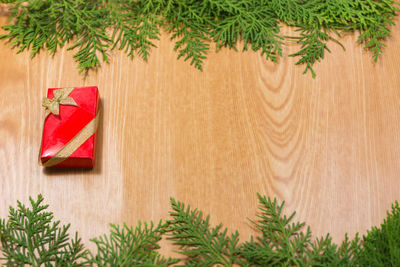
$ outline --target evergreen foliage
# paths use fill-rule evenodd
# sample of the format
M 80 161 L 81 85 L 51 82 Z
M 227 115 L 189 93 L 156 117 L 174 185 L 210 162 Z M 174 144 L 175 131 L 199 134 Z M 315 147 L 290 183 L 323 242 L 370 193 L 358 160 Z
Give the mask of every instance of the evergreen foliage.
M 71 240 L 68 234 L 69 225 L 61 226 L 59 221 L 53 221 L 53 213 L 46 211 L 49 205 L 42 205 L 43 198 L 40 194 L 37 200 L 30 199 L 31 209 L 18 202 L 18 209 L 10 208 L 8 220 L 0 220 L 0 261 L 6 266 L 147 266 L 168 266 L 180 263 L 184 266 L 347 266 L 400 266 L 400 208 L 398 202 L 394 203 L 380 227 L 373 227 L 360 239 L 358 234 L 351 241 L 346 234 L 344 241 L 339 245 L 334 243 L 329 235 L 319 238 L 313 237 L 310 229 L 302 222 L 294 222 L 295 213 L 285 216 L 284 204 L 259 195 L 260 208 L 256 220 L 251 222 L 260 235 L 240 243 L 238 231 L 231 233 L 220 224 L 214 227 L 210 223 L 210 215 L 204 216 L 202 212 L 171 198 L 171 206 L 170 219 L 165 223 L 161 221 L 157 224 L 139 222 L 136 227 L 112 225 L 109 234 L 92 239 L 97 248 L 95 255 L 84 248 L 77 234 Z M 170 239 L 178 249 L 177 252 L 183 256 L 181 260 L 164 257 L 157 251 L 160 247 L 159 242 L 164 236 Z
M 173 219 L 169 221 L 171 234 L 171 238 L 180 248 L 179 253 L 188 256 L 184 266 L 231 266 L 236 263 L 240 252 L 238 244 L 239 240 L 239 234 L 237 231 L 229 236 L 227 233 L 227 229 L 223 229 L 221 224 L 211 228 L 209 221 L 209 216 L 203 219 L 203 213 L 197 209 L 191 210 L 189 205 L 186 209 L 183 203 L 171 199 L 172 212 L 169 213 Z
M 170 258 L 166 259 L 157 252 L 156 250 L 160 248 L 158 244 L 166 230 L 166 224 L 164 224 L 160 221 L 158 225 L 143 223 L 143 224 L 139 221 L 138 226 L 134 229 L 124 224 L 123 227 L 111 224 L 111 230 L 109 235 L 104 235 L 104 236 L 92 239 L 97 248 L 97 254 L 89 256 L 87 263 L 91 265 L 100 266 L 168 266 L 179 261 Z
M 355 257 L 360 248 L 360 244 L 358 236 L 350 242 L 346 234 L 345 241 L 339 246 L 333 243 L 329 234 L 324 237 L 316 238 L 312 237 L 310 226 L 305 229 L 305 223 L 297 222 L 293 222 L 295 211 L 289 217 L 283 214 L 284 201 L 279 205 L 275 199 L 273 200 L 259 195 L 260 208 L 259 220 L 253 222 L 253 223 L 262 236 L 252 237 L 250 241 L 243 243 L 241 253 L 247 263 L 251 266 L 352 266 L 356 266 Z
M 68 232 L 70 225 L 61 226 L 59 221 L 53 221 L 53 213 L 45 211 L 49 205 L 42 205 L 43 198 L 40 194 L 36 201 L 30 198 L 32 209 L 28 208 L 20 202 L 18 202 L 18 210 L 10 207 L 8 220 L 0 220 L 0 240 L 1 244 L 0 249 L 3 253 L 3 256 L 6 261 L 6 266 L 22 266 L 26 265 L 35 266 L 80 266 L 79 260 L 83 259 L 87 252 L 83 247 L 81 240 L 76 232 L 75 239 L 70 239 Z M 0 260 L 2 259 L 0 253 Z
M 81 72 L 95 69 L 108 60 L 108 52 L 113 49 L 124 50 L 130 58 L 138 55 L 146 61 L 151 50 L 163 29 L 171 34 L 171 39 L 175 40 L 174 50 L 178 52 L 178 58 L 182 58 L 201 70 L 211 42 L 215 42 L 217 50 L 225 46 L 236 50 L 241 46 L 243 51 L 250 49 L 260 52 L 265 58 L 276 62 L 282 54 L 283 43 L 294 42 L 300 44 L 300 50 L 289 56 L 298 57 L 297 64 L 305 65 L 305 72 L 309 71 L 315 76 L 313 65 L 324 58 L 325 52 L 329 52 L 328 42 L 332 40 L 339 43 L 337 39 L 345 32 L 360 32 L 358 42 L 371 52 L 375 62 L 383 51 L 385 41 L 391 34 L 390 26 L 394 25 L 394 18 L 398 11 L 398 0 L 217 0 L 86 0 L 0 0 L 0 3 L 12 3 L 11 23 L 2 27 L 7 31 L 0 38 L 9 41 L 11 45 L 18 48 L 17 53 L 31 48 L 32 57 L 42 49 L 47 49 L 52 54 L 65 45 L 70 44 L 69 49 L 78 50 L 74 56 Z M 294 26 L 299 34 L 292 36 L 284 36 L 280 33 L 281 23 Z
M 377 227 L 372 227 L 363 238 L 363 249 L 360 251 L 358 260 L 361 266 L 368 266 L 372 267 L 383 266 L 400 266 L 400 210 L 399 203 L 396 201 L 392 206 L 391 211 L 388 211 L 386 218 L 379 228 Z

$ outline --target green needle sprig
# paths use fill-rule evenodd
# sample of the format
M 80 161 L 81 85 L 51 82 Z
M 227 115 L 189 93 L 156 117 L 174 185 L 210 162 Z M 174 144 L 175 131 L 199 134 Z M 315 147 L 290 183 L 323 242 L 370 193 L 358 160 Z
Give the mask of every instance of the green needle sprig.
M 94 266 L 155 266 L 170 266 L 170 265 L 178 262 L 178 260 L 164 257 L 156 251 L 160 248 L 158 243 L 166 231 L 167 224 L 165 224 L 160 221 L 158 225 L 143 223 L 139 221 L 136 228 L 128 227 L 125 223 L 121 228 L 120 226 L 111 224 L 111 230 L 109 235 L 104 235 L 104 236 L 92 239 L 91 241 L 95 243 L 97 248 L 97 253 L 87 258 L 87 264 Z
M 399 11 L 399 2 L 394 0 L 214 0 L 84 0 L 0 0 L 0 3 L 11 4 L 10 24 L 3 26 L 6 31 L 0 38 L 9 41 L 10 45 L 18 48 L 17 53 L 30 49 L 33 57 L 42 49 L 47 49 L 51 55 L 69 43 L 68 49 L 77 51 L 74 56 L 81 73 L 100 67 L 102 63 L 109 61 L 109 51 L 116 48 L 125 51 L 130 58 L 138 55 L 147 62 L 151 48 L 156 47 L 155 40 L 159 39 L 162 30 L 168 31 L 175 42 L 174 50 L 178 53 L 178 57 L 188 61 L 196 68 L 201 71 L 212 41 L 218 49 L 225 47 L 237 50 L 240 44 L 243 51 L 250 49 L 258 51 L 268 60 L 278 62 L 282 54 L 283 45 L 293 40 L 300 45 L 300 50 L 290 55 L 299 58 L 296 64 L 305 65 L 305 72 L 310 71 L 315 78 L 314 64 L 324 58 L 325 52 L 329 52 L 328 43 L 332 40 L 339 43 L 337 39 L 345 32 L 360 32 L 358 42 L 371 52 L 374 60 L 377 61 L 385 46 L 385 40 L 391 36 L 391 28 L 394 24 L 394 19 Z M 282 23 L 295 27 L 298 35 L 282 36 L 280 29 Z
M 82 266 L 79 260 L 86 256 L 87 251 L 85 250 L 77 233 L 75 235 L 75 239 L 70 239 L 68 232 L 70 225 L 60 225 L 60 221 L 53 221 L 53 213 L 45 211 L 49 205 L 42 205 L 43 198 L 40 194 L 36 201 L 30 198 L 31 209 L 27 207 L 18 201 L 18 210 L 10 207 L 8 220 L 0 220 L 0 238 L 1 244 L 0 249 L 3 253 L 4 258 L 7 266 L 22 266 L 26 265 L 35 266 Z M 0 260 L 2 259 L 0 254 Z
M 59 221 L 53 221 L 53 213 L 48 211 L 48 205 L 42 205 L 43 198 L 40 194 L 36 200 L 30 199 L 31 209 L 19 202 L 16 209 L 10 207 L 8 220 L 0 220 L 0 262 L 7 266 L 147 266 L 151 267 L 162 266 L 327 266 L 347 267 L 360 266 L 400 266 L 400 207 L 397 201 L 393 204 L 384 221 L 379 227 L 373 227 L 360 239 L 358 232 L 352 240 L 346 234 L 344 240 L 340 245 L 333 242 L 329 234 L 319 238 L 313 237 L 310 228 L 303 222 L 294 222 L 295 212 L 288 215 L 284 210 L 284 202 L 258 195 L 260 205 L 256 220 L 249 220 L 258 233 L 247 241 L 240 242 L 238 231 L 230 232 L 220 224 L 212 226 L 210 222 L 210 216 L 197 209 L 171 198 L 170 218 L 166 222 L 161 221 L 157 224 L 138 222 L 135 228 L 125 225 L 112 225 L 109 233 L 90 240 L 96 245 L 96 253 L 86 250 L 76 232 L 74 240 L 70 238 L 68 233 L 70 225 L 62 226 Z M 173 246 L 180 255 L 180 259 L 166 258 L 159 253 L 161 238 L 171 241 Z
M 211 228 L 209 221 L 209 216 L 203 218 L 203 213 L 197 209 L 191 210 L 189 205 L 186 209 L 184 204 L 176 201 L 172 198 L 171 200 L 172 212 L 170 212 L 172 219 L 169 221 L 171 234 L 170 235 L 175 244 L 179 245 L 180 249 L 178 252 L 188 257 L 185 266 L 214 266 L 218 265 L 225 266 L 231 266 L 236 262 L 240 252 L 238 244 L 239 240 L 239 234 L 237 231 L 229 236 L 227 233 L 227 229 L 223 229 L 222 224 L 220 224 L 215 227 Z

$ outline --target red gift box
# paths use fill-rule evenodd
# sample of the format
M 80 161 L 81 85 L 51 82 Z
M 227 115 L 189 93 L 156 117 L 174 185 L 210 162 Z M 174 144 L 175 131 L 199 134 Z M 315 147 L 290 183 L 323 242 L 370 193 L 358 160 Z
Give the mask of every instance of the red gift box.
M 97 86 L 89 87 L 63 88 L 48 88 L 47 98 L 43 98 L 43 106 L 46 107 L 46 116 L 44 124 L 40 157 L 41 164 L 46 167 L 91 168 L 94 166 L 96 145 L 96 132 L 98 123 L 99 111 L 99 95 Z

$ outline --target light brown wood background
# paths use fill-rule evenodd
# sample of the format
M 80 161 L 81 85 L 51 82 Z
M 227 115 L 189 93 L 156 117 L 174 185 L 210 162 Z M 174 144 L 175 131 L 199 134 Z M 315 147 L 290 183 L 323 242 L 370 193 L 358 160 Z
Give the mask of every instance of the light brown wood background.
M 139 59 L 130 60 L 122 53 L 114 51 L 110 63 L 86 78 L 78 74 L 71 52 L 62 49 L 53 59 L 45 51 L 31 60 L 29 53 L 16 54 L 4 41 L 0 43 L 0 217 L 7 216 L 9 205 L 15 205 L 17 200 L 27 202 L 29 197 L 42 193 L 59 220 L 72 224 L 72 230 L 78 230 L 84 241 L 108 231 L 108 223 L 136 224 L 137 220 L 157 220 L 168 217 L 169 197 L 174 197 L 212 214 L 212 223 L 221 222 L 231 230 L 239 229 L 243 241 L 253 233 L 247 218 L 255 218 L 257 207 L 257 192 L 286 201 L 288 213 L 297 209 L 297 219 L 308 223 L 316 237 L 330 232 L 335 241 L 341 241 L 347 231 L 352 236 L 358 231 L 363 234 L 370 226 L 380 224 L 392 202 L 400 197 L 400 24 L 397 18 L 397 26 L 393 27 L 393 37 L 387 41 L 387 48 L 377 64 L 373 63 L 371 56 L 355 43 L 357 35 L 348 35 L 342 41 L 347 51 L 332 43 L 325 60 L 316 66 L 317 77 L 313 80 L 310 74 L 302 75 L 303 66 L 294 66 L 295 59 L 286 57 L 297 47 L 287 46 L 279 64 L 268 62 L 255 52 L 238 53 L 228 50 L 210 54 L 202 73 L 177 58 L 172 43 L 165 34 L 152 52 L 148 64 Z M 98 85 L 101 93 L 103 112 L 99 131 L 97 165 L 92 171 L 48 171 L 39 166 L 37 160 L 44 114 L 40 101 L 49 87 L 84 86 Z M 0 24 L 6 21 L 1 15 Z

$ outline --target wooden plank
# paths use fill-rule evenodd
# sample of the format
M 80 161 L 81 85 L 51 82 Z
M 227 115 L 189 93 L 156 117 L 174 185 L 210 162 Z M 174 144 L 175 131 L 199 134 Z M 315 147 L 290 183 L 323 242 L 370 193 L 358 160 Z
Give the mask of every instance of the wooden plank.
M 157 220 L 168 217 L 169 198 L 174 197 L 212 214 L 212 223 L 223 222 L 230 230 L 238 229 L 244 241 L 252 232 L 247 218 L 253 218 L 257 209 L 257 192 L 286 201 L 288 211 L 298 210 L 297 219 L 307 222 L 317 236 L 330 232 L 336 242 L 342 240 L 347 231 L 351 236 L 381 222 L 392 202 L 400 197 L 400 126 L 400 52 L 400 24 L 397 18 L 397 26 L 393 27 L 393 37 L 387 41 L 387 48 L 377 64 L 373 63 L 370 55 L 356 44 L 356 35 L 349 35 L 342 39 L 347 51 L 332 43 L 332 52 L 316 67 L 317 77 L 313 80 L 310 74 L 302 75 L 303 67 L 294 66 L 295 59 L 286 57 L 297 47 L 287 46 L 279 64 L 268 62 L 255 52 L 237 53 L 226 49 L 209 55 L 202 73 L 177 58 L 166 33 L 152 52 L 148 64 L 139 59 L 130 60 L 121 52 L 112 52 L 111 62 L 87 77 L 78 74 L 71 52 L 63 49 L 53 57 L 44 52 L 32 59 L 26 51 L 18 55 L 4 41 L 0 43 L 0 217 L 7 217 L 8 205 L 15 205 L 17 200 L 27 202 L 29 197 L 42 193 L 59 220 L 72 224 L 72 230 L 78 230 L 85 241 L 106 232 L 110 223 L 126 222 L 133 225 L 139 220 Z M 44 114 L 40 101 L 48 87 L 82 86 L 98 85 L 101 93 L 103 112 L 99 134 L 98 164 L 92 171 L 48 171 L 39 166 L 37 160 Z M 7 21 L 3 15 L 0 23 Z

